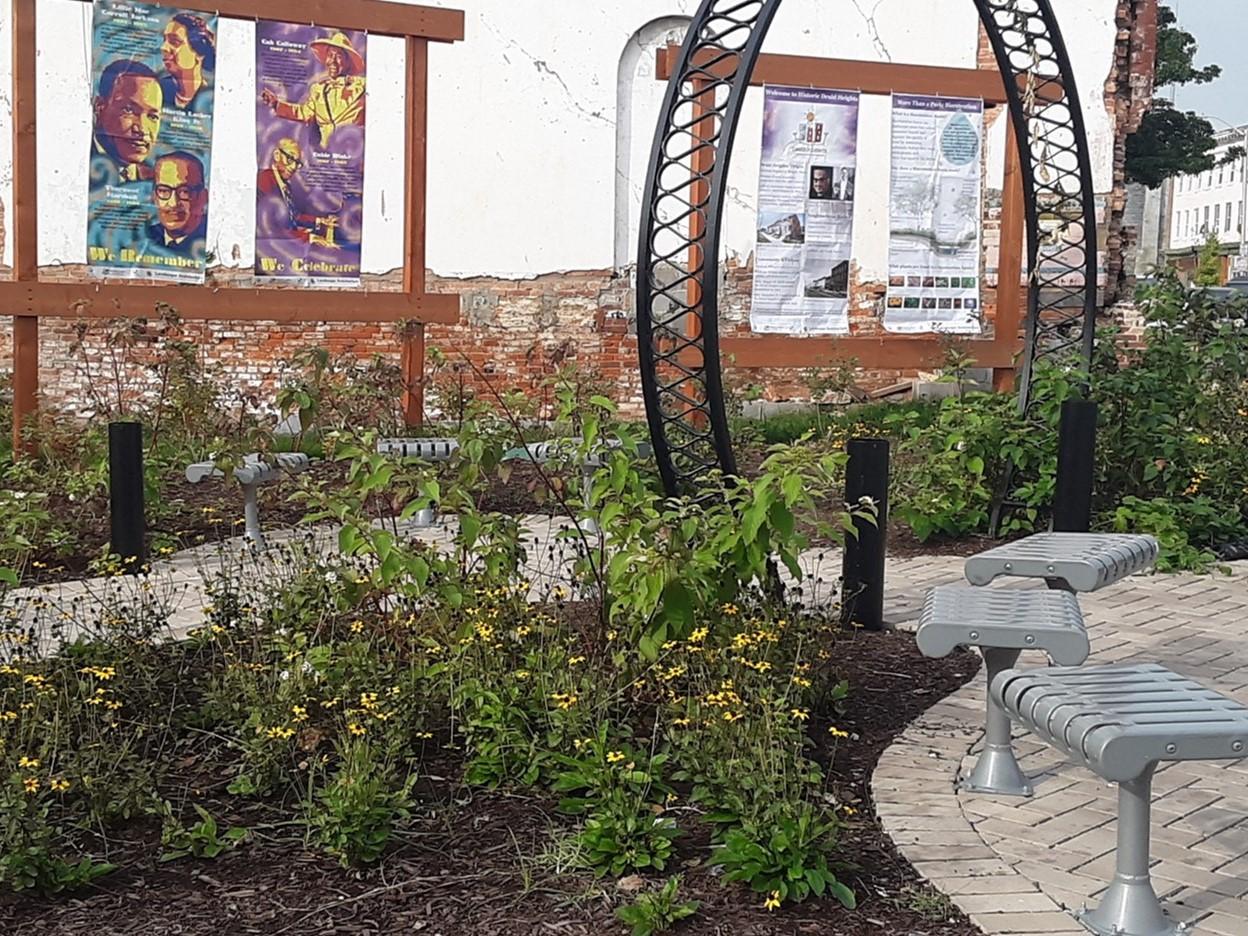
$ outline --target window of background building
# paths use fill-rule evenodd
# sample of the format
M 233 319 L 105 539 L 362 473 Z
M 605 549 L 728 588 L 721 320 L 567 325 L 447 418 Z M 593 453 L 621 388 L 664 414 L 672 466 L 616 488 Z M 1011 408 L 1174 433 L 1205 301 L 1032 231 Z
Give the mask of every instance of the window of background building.
M 1206 205 L 1203 211 L 1203 226 L 1202 231 L 1207 232 L 1208 231 L 1210 218 L 1210 206 Z
M 1219 231 L 1221 226 L 1221 205 L 1215 205 L 1213 215 L 1213 226 L 1212 231 L 1215 233 Z
M 1225 167 L 1220 165 L 1218 168 L 1218 174 L 1217 181 L 1218 185 L 1222 185 L 1224 181 Z
M 1228 201 L 1225 205 L 1225 229 L 1228 233 L 1232 228 L 1232 203 Z

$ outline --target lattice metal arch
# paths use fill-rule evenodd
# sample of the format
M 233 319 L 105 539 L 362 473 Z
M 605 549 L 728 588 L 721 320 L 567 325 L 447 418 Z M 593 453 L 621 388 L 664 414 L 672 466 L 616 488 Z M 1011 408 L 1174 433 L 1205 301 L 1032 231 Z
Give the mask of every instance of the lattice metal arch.
M 751 74 L 781 0 L 703 0 L 688 32 L 666 94 L 652 152 L 641 221 L 637 279 L 637 322 L 643 390 L 655 455 L 669 494 L 691 493 L 698 479 L 715 467 L 733 475 L 736 467 L 726 415 L 718 341 L 721 224 L 732 148 Z M 1020 384 L 1020 406 L 1027 412 L 1039 360 L 1072 358 L 1080 367 L 1091 363 L 1098 300 L 1096 214 L 1089 148 L 1072 67 L 1049 0 L 974 0 L 1003 76 L 1023 169 L 1028 240 L 1029 296 Z

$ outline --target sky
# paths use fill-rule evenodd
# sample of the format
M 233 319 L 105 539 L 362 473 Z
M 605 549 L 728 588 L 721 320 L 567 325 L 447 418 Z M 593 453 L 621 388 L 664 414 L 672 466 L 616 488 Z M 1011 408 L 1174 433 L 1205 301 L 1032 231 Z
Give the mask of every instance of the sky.
M 1196 61 L 1198 67 L 1213 63 L 1222 66 L 1222 76 L 1208 85 L 1190 85 L 1176 89 L 1168 88 L 1160 92 L 1168 96 L 1173 95 L 1177 107 L 1199 113 L 1209 118 L 1216 129 L 1224 129 L 1227 123 L 1237 126 L 1248 124 L 1248 55 L 1244 54 L 1248 41 L 1248 0 L 1164 0 L 1176 13 L 1180 25 L 1197 39 L 1199 46 Z

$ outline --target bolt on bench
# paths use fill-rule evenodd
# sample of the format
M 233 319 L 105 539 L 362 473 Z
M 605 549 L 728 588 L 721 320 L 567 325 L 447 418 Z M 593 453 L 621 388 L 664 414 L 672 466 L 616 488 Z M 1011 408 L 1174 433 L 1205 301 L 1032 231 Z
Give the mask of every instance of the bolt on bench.
M 259 519 L 258 489 L 261 484 L 286 476 L 306 472 L 311 467 L 311 459 L 304 453 L 279 453 L 273 456 L 273 462 L 266 461 L 264 455 L 253 453 L 245 456 L 242 464 L 233 470 L 233 477 L 241 485 L 244 495 L 245 537 L 262 550 L 266 546 Z M 212 461 L 189 465 L 184 475 L 189 483 L 198 484 L 210 478 L 224 478 L 225 474 Z
M 1054 663 L 1074 667 L 1086 661 L 1090 646 L 1075 592 L 1094 591 L 1152 566 L 1158 553 L 1158 543 L 1150 536 L 1107 534 L 1045 533 L 1017 540 L 969 558 L 965 564 L 965 577 L 975 586 L 984 586 L 1003 576 L 1045 579 L 1051 590 L 991 589 L 958 585 L 937 586 L 929 591 L 920 618 L 916 638 L 920 651 L 930 657 L 945 657 L 958 646 L 979 647 L 984 659 L 989 685 L 999 673 L 1014 667 L 1023 649 L 1044 650 Z M 973 771 L 959 782 L 960 788 L 972 792 L 1027 796 L 1034 793 L 1012 750 L 1010 717 L 988 695 L 984 747 Z
M 1105 780 L 1119 783 L 1116 874 L 1097 909 L 1075 914 L 1083 925 L 1098 936 L 1177 936 L 1186 926 L 1168 921 L 1150 881 L 1150 823 L 1152 778 L 1159 761 L 1231 760 L 1243 758 L 1248 740 L 1248 708 L 1156 664 L 1003 671 L 994 677 L 989 688 L 990 699 L 1013 719 Z

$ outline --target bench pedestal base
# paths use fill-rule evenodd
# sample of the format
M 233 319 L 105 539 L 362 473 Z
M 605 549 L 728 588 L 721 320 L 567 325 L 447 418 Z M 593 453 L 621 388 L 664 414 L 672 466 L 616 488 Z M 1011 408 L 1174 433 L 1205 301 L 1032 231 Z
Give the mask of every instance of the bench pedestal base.
M 1173 923 L 1165 914 L 1152 886 L 1149 871 L 1149 857 L 1152 767 L 1145 774 L 1135 780 L 1119 784 L 1119 810 L 1115 877 L 1096 910 L 1083 910 L 1075 916 L 1085 928 L 1098 936 L 1178 936 L 1185 931 L 1185 926 Z
M 988 695 L 985 737 L 983 750 L 971 774 L 960 781 L 959 789 L 974 793 L 1030 797 L 1033 793 L 1033 788 L 1018 764 L 1012 748 L 1012 733 L 1009 715 L 995 702 L 990 691 Z M 981 651 L 984 657 L 989 688 L 997 674 L 1014 666 L 1020 656 L 1021 650 L 983 647 Z

